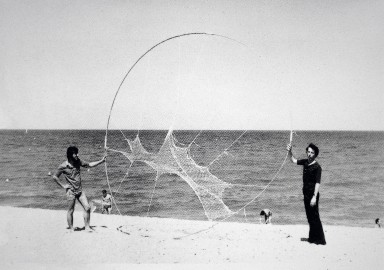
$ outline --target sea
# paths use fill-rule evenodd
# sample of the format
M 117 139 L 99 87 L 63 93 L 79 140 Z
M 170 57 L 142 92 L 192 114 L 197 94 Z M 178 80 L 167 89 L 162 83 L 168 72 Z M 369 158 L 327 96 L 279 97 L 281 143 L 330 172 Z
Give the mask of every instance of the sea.
M 164 172 L 160 174 L 144 162 L 137 161 L 132 163 L 121 152 L 131 152 L 127 140 L 132 140 L 138 137 L 147 152 L 158 153 L 167 135 L 167 130 L 122 131 L 88 130 L 0 130 L 0 206 L 67 210 L 66 193 L 52 178 L 59 165 L 66 160 L 66 150 L 68 146 L 78 146 L 81 160 L 90 162 L 99 160 L 107 153 L 107 162 L 92 168 L 82 168 L 82 182 L 84 191 L 90 201 L 101 199 L 103 188 L 113 195 L 116 203 L 112 209 L 112 214 L 118 215 L 141 216 L 195 220 L 208 220 L 205 210 L 195 190 L 183 179 L 175 174 Z M 290 140 L 290 131 L 258 131 L 210 130 L 206 131 L 178 130 L 172 132 L 179 147 L 188 147 L 188 155 L 197 166 L 205 167 L 220 181 L 231 184 L 224 192 L 220 200 L 235 214 L 229 218 L 221 221 L 260 223 L 260 210 L 267 208 L 272 210 L 272 224 L 307 224 L 303 203 L 302 188 L 302 167 L 292 163 L 287 157 L 286 147 Z M 297 159 L 306 158 L 305 149 L 310 142 L 316 144 L 320 150 L 317 160 L 322 168 L 319 209 L 323 225 L 338 225 L 360 227 L 374 227 L 376 218 L 384 219 L 384 131 L 294 131 L 292 140 L 293 152 Z M 100 212 L 100 206 L 95 203 L 96 212 Z M 76 205 L 77 211 L 81 211 L 81 205 Z M 110 149 L 105 151 L 105 144 Z

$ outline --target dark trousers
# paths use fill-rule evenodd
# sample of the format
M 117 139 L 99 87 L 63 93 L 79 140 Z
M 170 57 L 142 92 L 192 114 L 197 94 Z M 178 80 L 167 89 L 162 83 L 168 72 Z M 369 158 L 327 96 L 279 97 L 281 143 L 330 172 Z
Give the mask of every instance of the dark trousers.
M 320 194 L 318 194 L 316 200 L 316 205 L 312 206 L 310 204 L 312 197 L 304 195 L 304 204 L 307 218 L 309 225 L 309 236 L 308 240 L 310 243 L 321 244 L 325 245 L 326 243 L 322 225 L 320 218 L 319 211 L 319 200 Z

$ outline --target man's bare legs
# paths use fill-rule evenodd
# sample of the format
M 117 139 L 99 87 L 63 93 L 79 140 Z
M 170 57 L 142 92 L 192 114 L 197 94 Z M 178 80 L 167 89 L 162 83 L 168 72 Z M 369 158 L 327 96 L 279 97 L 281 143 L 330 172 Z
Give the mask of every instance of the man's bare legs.
M 94 230 L 90 227 L 90 225 L 91 208 L 88 202 L 87 198 L 84 192 L 82 192 L 82 193 L 78 199 L 83 208 L 83 213 L 85 228 L 85 230 L 90 232 Z
M 70 231 L 72 232 L 74 231 L 73 224 L 73 216 L 75 204 L 76 199 L 74 197 L 73 200 L 69 200 L 68 203 L 69 201 L 67 216 L 67 221 Z

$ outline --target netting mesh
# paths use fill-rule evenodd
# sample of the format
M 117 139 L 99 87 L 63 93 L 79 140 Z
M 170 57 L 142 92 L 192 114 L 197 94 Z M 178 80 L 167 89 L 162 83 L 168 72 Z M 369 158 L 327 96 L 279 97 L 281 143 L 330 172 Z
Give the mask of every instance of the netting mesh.
M 223 192 L 230 184 L 223 181 L 218 178 L 210 172 L 208 167 L 200 166 L 194 161 L 190 154 L 190 145 L 183 147 L 176 146 L 174 134 L 170 129 L 158 153 L 149 153 L 142 145 L 138 136 L 133 140 L 126 139 L 130 148 L 130 152 L 119 151 L 132 162 L 143 162 L 147 164 L 155 170 L 157 175 L 156 180 L 163 174 L 175 174 L 182 178 L 193 190 L 203 206 L 205 213 L 208 219 L 213 220 L 226 217 L 234 213 L 223 203 Z
M 112 190 L 117 203 L 117 207 L 125 214 L 147 215 L 165 217 L 196 219 L 203 219 L 221 221 L 229 219 L 238 221 L 253 222 L 258 221 L 260 210 L 264 208 L 273 208 L 292 195 L 288 188 L 296 189 L 301 183 L 296 181 L 293 188 L 281 171 L 286 161 L 285 145 L 288 141 L 289 132 L 273 132 L 208 131 L 204 132 L 190 131 L 170 131 L 149 131 L 139 134 L 134 131 L 119 131 L 124 134 L 126 150 L 118 150 L 124 148 L 123 144 L 116 145 L 118 148 L 109 148 L 112 158 L 108 164 Z M 122 168 L 126 168 L 126 172 L 123 178 L 119 178 L 122 172 Z M 117 142 L 120 136 L 115 132 Z M 198 146 L 195 141 L 202 142 Z M 277 194 L 285 194 L 284 198 Z M 181 138 L 181 143 L 175 138 Z M 140 137 L 145 140 L 144 145 Z M 286 193 L 281 193 L 283 188 Z M 156 143 L 152 142 L 156 137 Z
M 182 39 L 158 48 L 136 67 L 130 75 L 130 79 L 121 83 L 112 105 L 107 129 L 106 144 L 110 152 L 106 168 L 109 188 L 114 195 L 116 206 L 122 214 L 197 219 L 222 220 L 236 216 L 258 219 L 262 204 L 253 204 L 270 185 L 272 181 L 276 179 L 286 156 L 285 146 L 288 141 L 289 131 L 275 131 L 271 133 L 262 129 L 274 128 L 271 124 L 277 119 L 289 122 L 289 118 L 283 113 L 283 109 L 276 111 L 275 104 L 263 101 L 263 89 L 268 82 L 261 79 L 269 76 L 269 70 L 263 69 L 251 70 L 255 68 L 254 56 L 242 47 L 227 40 L 188 36 L 188 40 Z M 248 133 L 245 127 L 256 129 Z M 253 113 L 256 106 L 258 113 Z

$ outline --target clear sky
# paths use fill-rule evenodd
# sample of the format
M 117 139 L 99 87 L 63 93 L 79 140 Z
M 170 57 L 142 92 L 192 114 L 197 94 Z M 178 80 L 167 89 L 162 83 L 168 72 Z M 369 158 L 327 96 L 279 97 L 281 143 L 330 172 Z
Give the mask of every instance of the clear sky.
M 189 1 L 136 1 L 84 0 L 80 1 L 34 0 L 0 0 L 0 129 L 105 129 L 111 105 L 118 86 L 131 65 L 148 49 L 162 40 L 175 35 L 192 32 L 207 32 L 227 36 L 242 42 L 247 47 L 223 39 L 211 37 L 190 37 L 166 43 L 142 59 L 124 84 L 113 111 L 111 125 L 124 121 L 123 128 L 168 128 L 167 118 L 182 118 L 180 128 L 253 129 L 366 130 L 384 130 L 384 1 L 227 1 L 223 0 Z M 212 110 L 217 117 L 212 121 Z

